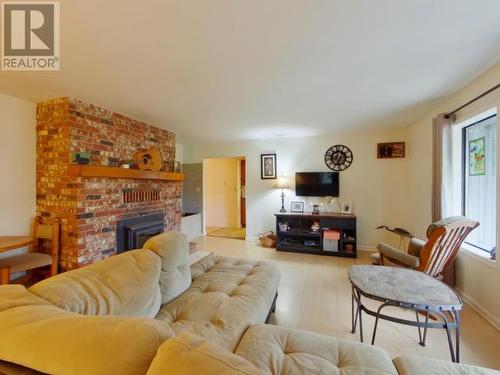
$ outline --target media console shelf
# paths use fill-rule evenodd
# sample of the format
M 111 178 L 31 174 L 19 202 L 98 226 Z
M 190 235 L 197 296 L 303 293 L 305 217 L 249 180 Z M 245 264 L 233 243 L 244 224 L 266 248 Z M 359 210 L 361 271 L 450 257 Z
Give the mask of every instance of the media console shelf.
M 356 216 L 352 214 L 332 213 L 315 214 L 311 213 L 280 213 L 276 215 L 277 251 L 286 251 L 356 258 L 357 254 L 356 243 Z M 318 230 L 310 229 L 315 223 L 319 223 Z

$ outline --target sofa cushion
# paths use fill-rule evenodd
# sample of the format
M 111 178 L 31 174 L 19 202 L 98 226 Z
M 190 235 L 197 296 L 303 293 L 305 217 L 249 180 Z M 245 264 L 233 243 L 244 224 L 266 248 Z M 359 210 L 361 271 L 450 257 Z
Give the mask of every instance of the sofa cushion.
M 53 305 L 29 292 L 23 286 L 0 286 L 0 356 L 2 360 L 25 366 L 44 373 L 55 374 L 145 374 L 160 345 L 174 334 L 165 324 L 150 318 L 141 318 L 114 316 L 85 316 L 69 312 Z
M 387 353 L 381 349 L 370 345 L 353 342 L 311 332 L 269 325 L 254 325 L 246 331 L 235 353 L 249 360 L 259 369 L 269 374 L 277 375 L 298 374 L 353 374 L 378 375 L 385 374 L 398 375 Z
M 144 248 L 152 251 L 159 255 L 161 259 L 160 285 L 162 298 L 162 304 L 168 303 L 188 289 L 191 284 L 191 275 L 189 265 L 189 244 L 186 238 L 183 234 L 176 232 L 166 232 L 149 239 L 143 246 Z
M 393 360 L 394 364 L 398 371 L 399 375 L 419 375 L 423 374 L 428 375 L 500 375 L 500 371 L 469 365 L 458 364 L 446 361 L 428 358 L 418 357 L 398 357 Z
M 168 322 L 173 330 L 179 334 L 186 331 L 197 334 L 227 349 L 233 351 L 247 327 L 252 324 L 264 322 L 272 305 L 279 283 L 279 271 L 273 266 L 264 262 L 223 257 L 212 254 L 191 266 L 193 282 L 190 288 L 176 299 L 162 307 L 156 318 Z
M 31 292 L 49 301 L 60 308 L 73 312 L 89 315 L 114 315 L 154 317 L 159 310 L 161 303 L 159 280 L 160 274 L 160 258 L 154 253 L 148 250 L 134 250 L 120 254 L 81 268 L 60 274 L 42 281 L 29 288 Z
M 200 374 L 209 375 L 263 375 L 263 373 L 255 368 L 250 362 L 198 336 L 189 333 L 185 333 L 177 337 L 170 339 L 162 344 L 146 375 L 163 375 L 167 374 L 184 375 Z

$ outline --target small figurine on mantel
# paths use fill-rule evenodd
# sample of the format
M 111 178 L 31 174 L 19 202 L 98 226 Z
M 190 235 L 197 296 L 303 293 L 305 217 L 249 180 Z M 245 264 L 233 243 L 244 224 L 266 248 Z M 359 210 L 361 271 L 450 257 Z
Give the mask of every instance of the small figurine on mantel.
M 390 228 L 386 225 L 382 225 L 375 228 L 378 229 L 384 229 L 388 231 L 396 234 L 400 236 L 400 238 L 399 249 L 405 251 L 407 246 L 406 241 L 406 239 L 410 239 L 414 237 L 410 232 L 402 228 L 400 228 L 396 227 L 392 229 Z

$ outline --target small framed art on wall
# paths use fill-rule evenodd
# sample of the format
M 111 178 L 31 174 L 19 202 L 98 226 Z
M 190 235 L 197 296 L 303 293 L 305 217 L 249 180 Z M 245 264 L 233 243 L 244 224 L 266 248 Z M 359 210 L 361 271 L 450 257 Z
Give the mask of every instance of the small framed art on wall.
M 261 179 L 276 179 L 277 177 L 276 154 L 261 154 Z

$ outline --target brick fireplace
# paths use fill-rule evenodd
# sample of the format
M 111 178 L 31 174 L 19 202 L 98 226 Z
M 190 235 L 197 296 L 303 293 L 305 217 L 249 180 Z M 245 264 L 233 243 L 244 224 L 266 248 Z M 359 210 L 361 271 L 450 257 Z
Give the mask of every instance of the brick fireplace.
M 86 163 L 91 166 L 116 167 L 132 159 L 133 153 L 139 149 L 155 146 L 160 149 L 167 168 L 172 168 L 175 160 L 175 135 L 171 132 L 144 123 L 100 107 L 69 98 L 60 98 L 37 104 L 37 213 L 46 223 L 60 218 L 62 224 L 60 266 L 64 270 L 75 268 L 117 253 L 117 237 L 118 223 L 130 219 L 158 215 L 162 216 L 164 230 L 180 230 L 182 182 L 156 179 L 98 176 L 83 176 L 72 173 L 75 162 L 75 152 L 88 153 L 89 157 Z

